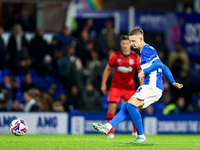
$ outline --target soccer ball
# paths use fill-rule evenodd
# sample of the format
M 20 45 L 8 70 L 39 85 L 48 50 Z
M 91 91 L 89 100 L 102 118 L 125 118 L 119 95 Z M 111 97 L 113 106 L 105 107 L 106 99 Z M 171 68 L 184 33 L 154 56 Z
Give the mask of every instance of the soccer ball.
M 26 122 L 24 122 L 26 121 L 20 118 L 18 119 L 16 119 L 12 121 L 10 125 L 10 129 L 11 133 L 13 133 L 15 135 L 19 136 L 24 135 L 27 131 L 28 127 Z

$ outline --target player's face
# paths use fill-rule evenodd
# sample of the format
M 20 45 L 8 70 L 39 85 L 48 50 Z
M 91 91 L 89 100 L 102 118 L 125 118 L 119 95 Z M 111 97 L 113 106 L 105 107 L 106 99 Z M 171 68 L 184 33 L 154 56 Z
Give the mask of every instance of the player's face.
M 122 50 L 122 51 L 126 51 L 131 50 L 130 47 L 131 49 L 131 44 L 130 40 L 122 40 L 120 43 Z
M 129 39 L 131 43 L 131 46 L 135 49 L 140 49 L 140 47 L 142 40 L 141 36 L 137 35 L 132 35 L 134 36 L 129 36 Z

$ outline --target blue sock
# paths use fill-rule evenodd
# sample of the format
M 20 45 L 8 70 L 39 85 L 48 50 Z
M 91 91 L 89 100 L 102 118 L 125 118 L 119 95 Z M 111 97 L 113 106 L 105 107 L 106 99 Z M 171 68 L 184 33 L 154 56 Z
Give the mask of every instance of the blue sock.
M 130 103 L 127 104 L 127 109 L 129 113 L 131 116 L 133 122 L 137 130 L 138 134 L 139 135 L 143 135 L 144 134 L 143 130 L 142 119 L 140 113 L 138 111 L 136 106 Z
M 120 110 L 110 122 L 109 122 L 112 126 L 113 128 L 115 126 L 124 120 L 125 120 L 128 113 L 127 109 L 127 105 L 128 103 L 127 102 L 123 104 Z

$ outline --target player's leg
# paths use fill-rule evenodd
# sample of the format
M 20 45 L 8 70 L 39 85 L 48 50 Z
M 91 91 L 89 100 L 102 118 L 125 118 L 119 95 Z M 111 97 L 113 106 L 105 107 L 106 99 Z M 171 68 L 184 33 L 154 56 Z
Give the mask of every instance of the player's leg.
M 109 122 L 114 118 L 117 106 L 117 103 L 115 102 L 109 102 L 108 106 L 107 117 L 107 122 Z M 114 128 L 112 128 L 109 133 L 108 138 L 114 138 Z
M 129 113 L 131 116 L 133 122 L 137 130 L 138 136 L 133 142 L 137 142 L 138 143 L 142 142 L 146 142 L 146 139 L 144 135 L 142 122 L 142 118 L 137 108 L 140 107 L 142 107 L 144 104 L 144 100 L 141 100 L 135 97 L 133 97 L 128 101 L 127 105 L 127 109 Z
M 122 93 L 121 89 L 113 87 L 111 87 L 109 93 L 108 100 L 109 106 L 108 104 L 107 118 L 107 122 L 109 122 L 114 118 L 117 106 L 117 105 L 119 102 L 121 98 L 122 94 Z M 114 138 L 114 128 L 112 128 L 109 133 L 108 138 Z
M 136 92 L 135 90 L 125 90 L 125 89 L 123 89 L 123 97 L 126 103 L 135 93 Z M 137 137 L 137 130 L 134 124 L 133 124 L 133 131 L 132 131 L 132 134 L 134 137 Z M 133 122 L 132 122 L 133 123 Z
M 127 102 L 123 104 L 120 110 L 110 122 L 103 125 L 96 123 L 92 123 L 92 124 L 94 128 L 95 129 L 100 132 L 106 135 L 107 134 L 108 134 L 111 129 L 112 128 L 121 122 L 126 119 L 128 113 L 127 108 L 127 104 L 128 104 Z
M 157 101 L 158 101 L 162 94 L 162 90 L 158 89 L 157 87 L 153 87 L 145 85 L 141 86 L 140 86 L 137 91 L 133 96 L 128 102 L 127 107 L 127 109 L 129 113 L 130 114 L 138 133 L 138 137 L 132 142 L 137 143 L 146 142 L 146 138 L 145 138 L 143 130 L 142 119 L 140 113 L 139 113 L 137 108 L 140 107 L 145 108 L 152 104 L 153 103 Z
M 120 110 L 110 122 L 103 125 L 96 123 L 92 123 L 92 124 L 94 128 L 95 129 L 99 132 L 100 132 L 106 135 L 107 134 L 108 134 L 111 129 L 112 128 L 121 122 L 125 119 L 126 119 L 127 116 L 129 112 L 128 113 L 127 106 L 128 102 L 127 102 L 123 104 Z

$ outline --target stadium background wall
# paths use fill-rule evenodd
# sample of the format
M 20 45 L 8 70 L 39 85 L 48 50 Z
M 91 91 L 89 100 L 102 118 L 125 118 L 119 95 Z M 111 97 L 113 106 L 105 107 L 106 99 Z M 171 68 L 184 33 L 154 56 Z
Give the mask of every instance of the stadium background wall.
M 96 133 L 91 124 L 94 122 L 105 123 L 106 113 L 94 114 L 96 113 L 88 113 L 86 114 L 80 113 L 26 113 L 0 113 L 0 134 L 11 134 L 9 127 L 12 120 L 19 118 L 24 118 L 28 125 L 28 129 L 27 134 L 81 134 Z M 193 115 L 177 115 L 172 117 L 171 115 L 164 116 L 164 115 L 143 116 L 144 130 L 145 134 L 149 135 L 164 134 L 200 134 L 200 117 L 197 115 Z M 129 116 L 125 121 L 116 126 L 115 131 L 121 134 L 125 133 L 130 135 L 132 131 L 132 122 Z

